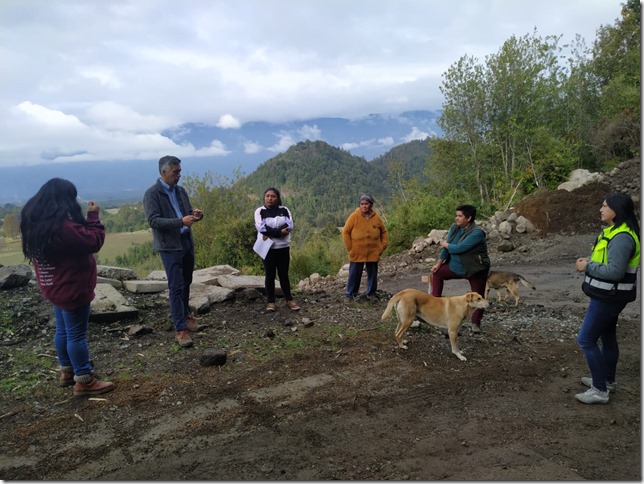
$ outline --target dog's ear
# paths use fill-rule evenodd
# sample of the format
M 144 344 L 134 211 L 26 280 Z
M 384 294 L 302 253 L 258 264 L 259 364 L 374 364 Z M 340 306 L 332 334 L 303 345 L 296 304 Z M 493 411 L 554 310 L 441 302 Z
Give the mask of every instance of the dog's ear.
M 466 296 L 465 298 L 468 303 L 472 301 L 474 293 L 470 292 L 465 295 Z

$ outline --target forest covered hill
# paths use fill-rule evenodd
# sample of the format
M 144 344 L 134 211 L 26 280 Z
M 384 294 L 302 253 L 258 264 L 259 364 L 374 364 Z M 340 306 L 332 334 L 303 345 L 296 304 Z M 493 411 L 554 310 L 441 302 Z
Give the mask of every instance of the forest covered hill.
M 360 195 L 365 192 L 371 193 L 378 205 L 387 205 L 400 184 L 415 177 L 422 180 L 426 161 L 431 153 L 427 140 L 415 140 L 398 146 L 370 162 L 361 157 L 353 156 L 349 152 L 320 141 L 307 141 L 296 144 L 283 153 L 266 161 L 241 181 L 254 193 L 261 195 L 267 187 L 277 187 L 282 193 L 283 201 L 298 218 L 316 226 L 323 226 L 327 224 L 342 225 L 349 213 L 357 207 Z

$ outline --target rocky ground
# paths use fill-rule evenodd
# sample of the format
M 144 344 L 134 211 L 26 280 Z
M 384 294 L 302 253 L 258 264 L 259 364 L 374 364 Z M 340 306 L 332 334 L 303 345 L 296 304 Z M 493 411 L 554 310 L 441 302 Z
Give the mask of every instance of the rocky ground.
M 3 375 L 0 391 L 1 478 L 7 480 L 324 480 L 328 479 L 395 480 L 641 480 L 641 360 L 640 301 L 629 305 L 619 322 L 620 354 L 617 389 L 606 406 L 587 406 L 575 401 L 574 394 L 584 390 L 578 379 L 589 373 L 575 339 L 587 305 L 573 261 L 588 252 L 599 225 L 599 209 L 606 186 L 566 196 L 559 218 L 551 216 L 547 232 L 511 236 L 514 251 L 498 251 L 499 241 L 489 241 L 493 269 L 516 271 L 530 280 L 538 289 L 520 288 L 520 306 L 494 300 L 484 317 L 482 334 L 472 334 L 464 323 L 458 340 L 467 362 L 455 358 L 442 331 L 422 324 L 408 333 L 409 350 L 397 350 L 393 338 L 396 320 L 380 321 L 388 297 L 404 287 L 428 288 L 421 280 L 438 251 L 434 245 L 419 254 L 403 253 L 384 259 L 380 266 L 380 302 L 343 302 L 343 280 L 332 280 L 314 292 L 295 294 L 303 310 L 292 313 L 281 304 L 276 314 L 264 313 L 265 301 L 241 298 L 213 306 L 211 311 L 200 316 L 204 329 L 196 335 L 193 349 L 179 349 L 169 328 L 167 302 L 156 296 L 127 295 L 142 310 L 138 322 L 153 331 L 128 337 L 129 322 L 90 325 L 89 346 L 97 372 L 116 383 L 116 390 L 97 399 L 73 398 L 69 388 L 58 388 L 50 308 L 33 287 L 0 291 L 0 363 Z M 228 361 L 222 366 L 202 366 L 201 359 L 205 349 L 225 349 Z M 519 203 L 525 215 L 548 206 L 549 198 L 537 198 Z M 464 281 L 451 281 L 445 295 L 463 293 L 468 289 Z

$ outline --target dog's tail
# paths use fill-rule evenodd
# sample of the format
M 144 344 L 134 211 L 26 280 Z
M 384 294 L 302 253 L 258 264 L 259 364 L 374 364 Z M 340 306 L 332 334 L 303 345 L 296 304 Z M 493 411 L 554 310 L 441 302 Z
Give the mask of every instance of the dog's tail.
M 533 284 L 523 277 L 524 276 L 519 275 L 520 281 L 523 285 L 534 290 L 536 290 L 536 288 Z
M 397 294 L 390 298 L 390 299 L 386 307 L 386 308 L 381 317 L 382 322 L 383 321 L 387 320 L 390 316 L 393 308 L 399 300 L 400 298 L 399 294 Z

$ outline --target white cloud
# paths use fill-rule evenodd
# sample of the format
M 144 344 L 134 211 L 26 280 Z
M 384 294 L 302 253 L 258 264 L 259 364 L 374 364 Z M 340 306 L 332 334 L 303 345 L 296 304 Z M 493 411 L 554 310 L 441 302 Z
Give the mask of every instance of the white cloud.
M 81 76 L 87 79 L 94 79 L 98 81 L 101 85 L 107 87 L 111 89 L 119 89 L 122 85 L 118 78 L 109 68 L 97 67 L 88 68 L 80 69 L 79 72 Z
M 394 147 L 394 139 L 391 137 L 383 137 L 385 138 L 371 139 L 365 140 L 358 142 L 345 143 L 341 145 L 341 148 L 347 151 L 358 148 L 371 148 Z
M 221 141 L 217 140 L 213 140 L 208 147 L 196 150 L 193 154 L 193 156 L 223 156 L 227 155 L 231 153 Z
M 396 2 L 365 0 L 281 0 L 277 1 L 175 0 L 89 2 L 82 0 L 38 1 L 40 0 L 3 1 L 0 22 L 0 62 L 4 68 L 0 100 L 0 166 L 44 161 L 42 153 L 75 153 L 72 158 L 134 159 L 167 149 L 186 150 L 193 156 L 206 151 L 225 152 L 234 148 L 214 145 L 198 148 L 178 144 L 163 133 L 176 133 L 185 122 L 237 130 L 245 122 L 284 122 L 324 117 L 358 118 L 373 113 L 396 113 L 417 109 L 437 110 L 442 106 L 441 75 L 465 54 L 481 59 L 497 51 L 509 37 L 531 34 L 535 28 L 540 36 L 564 34 L 563 42 L 570 42 L 578 32 L 591 45 L 600 24 L 611 25 L 620 17 L 621 4 L 604 0 L 546 0 L 528 5 L 514 0 L 464 0 L 456 3 L 439 0 L 400 0 Z M 299 133 L 282 134 L 270 150 L 281 151 L 300 139 L 322 139 L 322 132 L 314 125 Z M 259 149 L 260 143 L 245 146 L 246 151 Z
M 250 141 L 246 141 L 248 142 L 244 142 L 244 153 L 249 154 L 255 154 L 260 153 L 264 149 L 262 145 L 258 143 Z
M 409 134 L 406 135 L 403 139 L 404 142 L 407 142 L 415 140 L 422 140 L 427 138 L 431 136 L 431 134 L 423 131 L 414 126 Z
M 321 130 L 315 125 L 311 126 L 305 125 L 299 129 L 299 133 L 301 137 L 305 140 L 314 141 L 322 139 Z
M 278 139 L 276 143 L 272 146 L 268 148 L 268 151 L 275 153 L 280 153 L 285 151 L 291 146 L 297 143 L 297 142 L 290 133 L 280 133 L 276 135 Z
M 225 129 L 236 129 L 241 127 L 241 123 L 239 119 L 235 118 L 232 114 L 225 114 L 220 116 L 219 120 L 216 125 L 217 127 Z

